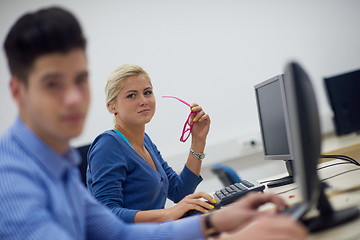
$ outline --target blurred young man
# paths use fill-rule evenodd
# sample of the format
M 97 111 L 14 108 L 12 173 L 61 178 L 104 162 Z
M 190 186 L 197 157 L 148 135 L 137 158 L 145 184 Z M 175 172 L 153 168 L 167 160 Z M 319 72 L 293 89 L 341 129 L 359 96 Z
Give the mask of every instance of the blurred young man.
M 106 208 L 93 199 L 81 182 L 77 165 L 80 159 L 76 150 L 70 147 L 69 143 L 71 139 L 79 135 L 82 131 L 90 100 L 85 40 L 80 25 L 74 16 L 66 10 L 58 8 L 48 8 L 23 15 L 12 27 L 5 40 L 4 46 L 11 74 L 10 87 L 12 95 L 18 106 L 18 117 L 11 128 L 0 138 L 0 239 L 78 239 L 203 239 L 211 235 L 227 232 L 233 232 L 219 238 L 232 239 L 243 237 L 250 239 L 265 239 L 270 236 L 280 236 L 284 239 L 304 239 L 307 235 L 306 230 L 299 224 L 285 216 L 264 214 L 257 211 L 258 206 L 271 201 L 279 208 L 286 206 L 284 201 L 277 196 L 265 194 L 251 194 L 227 208 L 209 214 L 161 224 L 125 224 Z

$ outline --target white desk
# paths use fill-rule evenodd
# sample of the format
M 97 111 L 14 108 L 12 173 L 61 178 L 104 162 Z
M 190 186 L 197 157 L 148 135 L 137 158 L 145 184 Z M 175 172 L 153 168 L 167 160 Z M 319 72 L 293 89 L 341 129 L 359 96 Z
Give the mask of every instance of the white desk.
M 326 190 L 326 194 L 335 210 L 349 207 L 356 206 L 360 209 L 360 167 L 353 164 L 346 164 L 331 166 L 332 164 L 345 161 L 339 160 L 332 160 L 319 164 L 319 167 L 328 166 L 329 167 L 318 170 L 319 177 L 331 186 Z M 357 220 L 329 229 L 311 235 L 311 240 L 360 240 L 360 217 Z M 298 190 L 296 184 L 290 184 L 288 185 L 274 188 L 266 189 L 265 192 L 273 192 L 278 194 L 285 198 L 290 205 L 299 202 L 301 198 Z M 316 214 L 316 211 L 311 211 L 308 215 Z

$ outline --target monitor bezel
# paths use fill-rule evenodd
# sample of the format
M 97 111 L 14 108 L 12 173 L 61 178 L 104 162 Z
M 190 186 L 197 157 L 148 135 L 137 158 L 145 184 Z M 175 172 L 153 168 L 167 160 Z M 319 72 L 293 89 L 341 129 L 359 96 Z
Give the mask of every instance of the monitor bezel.
M 264 159 L 267 160 L 282 160 L 286 161 L 293 160 L 293 157 L 292 142 L 288 135 L 288 133 L 287 136 L 289 152 L 288 154 L 270 154 L 266 152 L 264 132 L 263 129 L 261 114 L 260 109 L 260 105 L 258 97 L 258 90 L 263 87 L 278 81 L 279 83 L 281 95 L 282 104 L 284 115 L 285 121 L 286 133 L 290 132 L 289 115 L 289 110 L 288 108 L 286 95 L 284 81 L 284 74 L 279 74 L 258 84 L 257 83 L 254 87 L 255 91 L 257 108 L 260 128 L 260 131 L 263 143 L 263 147 Z

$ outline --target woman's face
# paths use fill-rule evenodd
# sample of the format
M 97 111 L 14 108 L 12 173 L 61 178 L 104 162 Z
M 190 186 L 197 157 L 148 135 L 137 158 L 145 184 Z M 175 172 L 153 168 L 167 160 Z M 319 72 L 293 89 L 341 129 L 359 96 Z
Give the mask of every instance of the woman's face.
M 128 77 L 122 82 L 122 88 L 115 100 L 114 106 L 115 110 L 118 114 L 116 118 L 117 123 L 123 123 L 127 125 L 143 125 L 150 122 L 155 113 L 156 105 L 155 97 L 153 93 L 152 85 L 150 81 L 144 74 L 140 74 L 140 75 Z

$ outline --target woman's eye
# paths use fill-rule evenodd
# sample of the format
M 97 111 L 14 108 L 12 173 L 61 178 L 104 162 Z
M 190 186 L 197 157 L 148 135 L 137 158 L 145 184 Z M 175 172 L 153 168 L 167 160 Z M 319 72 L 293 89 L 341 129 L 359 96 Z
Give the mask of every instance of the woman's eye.
M 149 90 L 150 91 L 147 91 L 143 94 L 146 95 L 151 95 L 153 92 Z
M 136 95 L 134 94 L 131 94 L 127 95 L 127 98 L 135 98 Z

